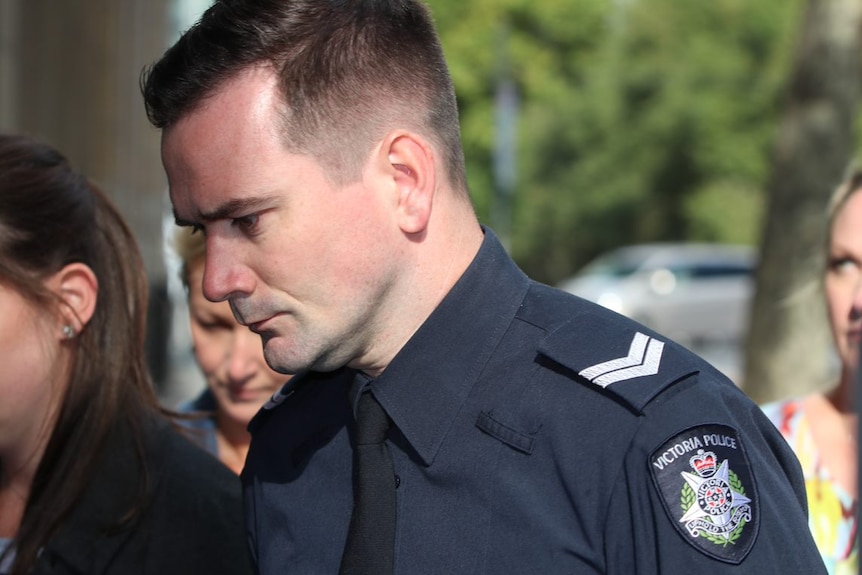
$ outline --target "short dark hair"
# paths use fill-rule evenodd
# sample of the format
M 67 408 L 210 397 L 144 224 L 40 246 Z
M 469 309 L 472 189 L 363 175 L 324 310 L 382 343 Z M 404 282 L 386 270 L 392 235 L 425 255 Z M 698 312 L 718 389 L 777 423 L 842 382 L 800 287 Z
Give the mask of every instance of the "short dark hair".
M 149 119 L 158 128 L 169 128 L 241 71 L 257 65 L 270 65 L 278 73 L 284 104 L 284 135 L 289 150 L 313 154 L 321 162 L 329 162 L 343 178 L 355 177 L 372 144 L 389 129 L 400 127 L 419 130 L 443 150 L 445 164 L 452 186 L 467 191 L 455 93 L 429 9 L 418 0 L 217 0 L 160 60 L 142 74 L 141 86 Z

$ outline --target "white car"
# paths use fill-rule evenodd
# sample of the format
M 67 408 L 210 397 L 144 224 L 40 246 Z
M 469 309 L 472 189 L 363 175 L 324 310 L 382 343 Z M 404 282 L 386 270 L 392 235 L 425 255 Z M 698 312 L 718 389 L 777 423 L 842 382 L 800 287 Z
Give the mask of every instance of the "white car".
M 601 256 L 586 266 L 576 275 L 560 284 L 560 288 L 636 320 L 664 335 L 690 347 L 700 347 L 706 345 L 738 346 L 742 344 L 748 325 L 749 311 L 754 288 L 754 273 L 757 263 L 755 250 L 748 246 L 697 243 L 654 243 L 619 248 Z

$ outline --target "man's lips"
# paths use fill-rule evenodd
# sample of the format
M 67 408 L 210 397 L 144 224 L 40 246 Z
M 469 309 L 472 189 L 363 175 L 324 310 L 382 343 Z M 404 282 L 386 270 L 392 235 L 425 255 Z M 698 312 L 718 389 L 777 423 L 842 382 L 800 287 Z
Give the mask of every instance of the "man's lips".
M 260 320 L 251 322 L 239 322 L 247 327 L 253 332 L 259 335 L 263 332 L 267 331 L 266 325 L 274 318 L 271 317 Z

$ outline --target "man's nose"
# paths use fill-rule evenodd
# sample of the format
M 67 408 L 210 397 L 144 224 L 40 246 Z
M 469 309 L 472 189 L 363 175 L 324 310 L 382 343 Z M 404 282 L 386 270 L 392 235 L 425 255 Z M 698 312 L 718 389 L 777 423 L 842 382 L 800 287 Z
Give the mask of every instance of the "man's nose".
M 213 238 L 207 237 L 205 266 L 202 287 L 204 296 L 210 301 L 218 302 L 227 300 L 233 296 L 246 296 L 252 293 L 253 287 L 250 271 L 243 266 L 240 260 L 233 252 L 227 242 L 219 238 Z

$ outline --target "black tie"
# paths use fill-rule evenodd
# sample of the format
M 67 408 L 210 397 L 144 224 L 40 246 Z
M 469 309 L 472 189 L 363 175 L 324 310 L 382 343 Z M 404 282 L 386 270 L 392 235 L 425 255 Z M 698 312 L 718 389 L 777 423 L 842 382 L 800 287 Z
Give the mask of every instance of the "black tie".
M 373 396 L 363 377 L 358 375 L 351 389 L 351 400 L 360 392 L 356 416 L 355 437 L 356 441 L 353 460 L 353 478 L 354 504 L 346 543 L 339 573 L 343 575 L 389 575 L 393 574 L 396 513 L 396 488 L 393 464 L 384 438 L 389 426 L 388 417 Z

